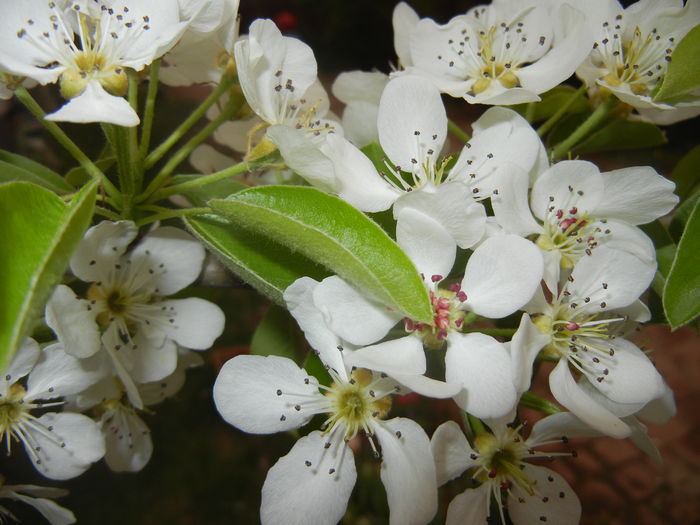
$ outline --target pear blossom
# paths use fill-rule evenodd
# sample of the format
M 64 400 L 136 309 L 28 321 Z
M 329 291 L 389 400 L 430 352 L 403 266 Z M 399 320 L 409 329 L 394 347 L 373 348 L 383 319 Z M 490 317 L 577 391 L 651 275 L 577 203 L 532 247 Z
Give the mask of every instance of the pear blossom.
M 530 196 L 529 209 L 526 203 L 527 193 L 527 176 L 512 171 L 513 184 L 502 183 L 498 196 L 492 199 L 496 220 L 506 231 L 524 236 L 537 235 L 536 243 L 542 250 L 545 260 L 545 281 L 550 290 L 556 290 L 561 269 L 569 271 L 581 258 L 603 246 L 633 254 L 650 267 L 655 267 L 655 253 L 651 240 L 636 226 L 653 221 L 671 211 L 678 201 L 678 197 L 672 193 L 676 185 L 649 167 L 631 167 L 601 173 L 595 165 L 586 161 L 562 161 L 549 168 L 535 180 Z
M 653 101 L 654 94 L 663 81 L 673 52 L 678 44 L 692 28 L 700 24 L 700 3 L 691 0 L 685 3 L 673 0 L 652 1 L 642 0 L 630 5 L 626 9 L 616 0 L 602 0 L 582 4 L 595 35 L 593 49 L 587 58 L 575 72 L 587 85 L 592 96 L 602 97 L 609 93 L 638 111 L 643 119 L 660 124 L 671 124 L 700 114 L 700 98 L 696 92 L 673 104 Z
M 507 425 L 502 421 L 490 421 L 491 430 L 477 435 L 471 446 L 455 421 L 448 421 L 437 428 L 430 442 L 436 465 L 439 486 L 470 470 L 472 479 L 481 484 L 476 488 L 469 488 L 454 498 L 448 507 L 446 525 L 486 523 L 489 519 L 492 496 L 497 503 L 502 523 L 506 523 L 503 513 L 505 507 L 514 525 L 529 525 L 540 522 L 555 523 L 559 525 L 578 525 L 581 515 L 581 505 L 577 496 L 562 476 L 548 468 L 528 463 L 526 459 L 545 458 L 573 454 L 537 451 L 537 447 L 557 443 L 567 442 L 568 438 L 587 434 L 584 428 L 569 418 L 569 414 L 562 413 L 547 417 L 536 423 L 527 438 L 522 437 L 522 426 Z
M 590 255 L 579 260 L 564 285 L 549 301 L 540 290 L 525 308 L 532 318 L 536 329 L 531 326 L 525 328 L 538 342 L 528 351 L 532 360 L 538 347 L 546 354 L 559 360 L 549 377 L 550 389 L 555 398 L 581 420 L 604 434 L 620 438 L 630 435 L 630 427 L 602 403 L 598 402 L 576 383 L 572 370 L 576 370 L 593 387 L 613 402 L 640 407 L 663 395 L 665 388 L 662 378 L 649 359 L 635 344 L 614 334 L 614 324 L 626 320 L 624 310 L 634 303 L 651 282 L 656 270 L 633 255 L 601 246 Z M 522 337 L 522 344 L 528 344 L 529 337 Z M 547 336 L 544 341 L 537 331 Z
M 203 82 L 218 83 L 224 74 L 231 74 L 235 67 L 233 55 L 233 46 L 238 39 L 239 27 L 238 12 L 239 0 L 210 0 L 195 2 L 180 0 L 181 7 L 189 21 L 187 30 L 177 44 L 164 58 L 164 62 L 160 70 L 160 81 L 171 86 L 185 86 Z
M 314 431 L 298 440 L 289 453 L 280 459 L 269 471 L 262 490 L 261 521 L 264 525 L 277 524 L 335 524 L 342 518 L 357 477 L 349 441 L 361 433 L 365 434 L 376 457 L 382 457 L 381 478 L 387 493 L 391 524 L 426 524 L 432 519 L 437 509 L 436 477 L 427 435 L 417 423 L 402 417 L 385 419 L 391 407 L 391 394 L 401 387 L 386 375 L 347 365 L 340 350 L 327 348 L 322 355 L 340 366 L 327 368 L 334 382 L 327 387 L 286 357 L 239 355 L 228 361 L 221 370 L 214 385 L 214 398 L 218 411 L 227 422 L 245 432 L 263 434 L 285 431 L 301 427 L 317 414 L 328 414 L 321 431 Z
M 78 393 L 100 379 L 104 373 L 99 361 L 92 360 L 88 363 L 66 354 L 58 343 L 41 350 L 35 341 L 28 339 L 22 345 L 13 360 L 0 376 L 0 443 L 4 440 L 8 455 L 12 452 L 12 441 L 21 442 L 36 469 L 43 475 L 51 479 L 62 480 L 73 478 L 81 474 L 105 454 L 104 442 L 96 425 L 90 418 L 79 413 L 67 412 L 45 411 L 38 417 L 31 412 L 64 404 L 58 398 Z
M 413 67 L 408 68 L 409 72 L 426 76 L 443 92 L 471 103 L 507 105 L 540 100 L 538 95 L 554 87 L 569 77 L 586 56 L 592 39 L 587 25 L 580 23 L 584 13 L 564 2 L 525 2 L 521 0 L 494 0 L 490 5 L 473 7 L 466 14 L 457 16 L 443 26 L 430 19 L 421 19 L 412 30 L 410 38 L 410 51 Z
M 4 2 L 0 9 L 0 69 L 15 75 L 28 77 L 42 84 L 59 82 L 62 96 L 71 100 L 57 111 L 47 116 L 49 120 L 77 122 L 107 122 L 125 126 L 136 126 L 139 122 L 139 118 L 124 97 L 128 84 L 126 68 L 141 70 L 172 47 L 188 25 L 182 18 L 177 0 L 169 0 L 152 5 L 134 1 L 101 0 L 96 2 L 84 0 L 70 2 L 64 1 L 28 0 L 20 3 Z
M 76 519 L 74 515 L 70 510 L 60 506 L 49 498 L 55 498 L 67 495 L 67 490 L 25 484 L 19 485 L 11 485 L 7 484 L 4 476 L 0 473 L 0 498 L 19 501 L 28 505 L 34 508 L 52 525 L 69 525 L 75 523 Z M 4 518 L 19 521 L 5 506 L 0 505 L 0 521 L 4 522 Z
M 196 350 L 208 349 L 223 331 L 225 315 L 217 305 L 199 298 L 167 299 L 168 295 L 177 292 L 193 282 L 200 273 L 205 254 L 201 245 L 188 234 L 174 227 L 162 227 L 152 230 L 130 249 L 139 232 L 131 221 L 103 222 L 88 230 L 71 258 L 70 267 L 76 277 L 90 284 L 86 299 L 81 299 L 66 285 L 58 285 L 46 308 L 46 321 L 64 345 L 67 353 L 79 358 L 86 358 L 101 352 L 108 356 L 114 372 L 121 380 L 133 405 L 142 409 L 142 401 L 136 385 L 160 380 L 176 370 L 179 346 Z

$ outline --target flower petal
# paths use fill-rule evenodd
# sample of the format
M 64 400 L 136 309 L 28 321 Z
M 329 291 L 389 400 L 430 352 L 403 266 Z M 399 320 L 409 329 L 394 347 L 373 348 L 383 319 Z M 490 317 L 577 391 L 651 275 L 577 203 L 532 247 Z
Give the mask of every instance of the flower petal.
M 526 392 L 530 387 L 532 375 L 532 369 L 535 358 L 541 349 L 550 342 L 550 336 L 540 332 L 531 320 L 528 314 L 524 313 L 521 318 L 521 322 L 508 347 L 513 364 L 515 386 L 518 393 Z
M 537 218 L 544 220 L 549 208 L 553 205 L 562 209 L 575 204 L 581 214 L 594 210 L 602 198 L 604 187 L 603 179 L 597 167 L 591 162 L 575 160 L 576 161 L 562 161 L 552 166 L 537 178 L 533 186 L 531 198 L 531 209 Z
M 8 367 L 0 375 L 0 393 L 5 395 L 9 386 L 29 374 L 41 355 L 41 350 L 35 340 L 27 337 L 20 346 Z
M 398 244 L 408 256 L 425 279 L 429 279 L 433 276 L 439 276 L 439 280 L 447 276 L 452 268 L 456 254 L 456 244 L 454 239 L 442 225 L 432 218 L 421 211 L 404 206 L 397 215 L 396 238 Z
M 305 424 L 316 412 L 304 408 L 302 404 L 298 404 L 302 398 L 323 397 L 318 391 L 316 379 L 309 375 L 289 359 L 276 356 L 267 356 L 239 355 L 226 362 L 219 372 L 213 388 L 213 396 L 218 411 L 227 422 L 245 432 L 259 434 L 273 433 L 297 428 Z
M 70 262 L 70 269 L 77 277 L 86 282 L 92 282 L 99 281 L 106 272 L 112 269 L 114 264 L 124 253 L 131 242 L 137 237 L 138 230 L 132 221 L 103 221 L 88 229 L 72 256 Z
M 42 351 L 40 359 L 29 375 L 27 382 L 27 399 L 34 399 L 42 398 L 46 399 L 77 394 L 83 391 L 103 378 L 108 373 L 101 355 L 87 359 L 78 359 L 66 353 L 61 343 L 50 345 Z
M 130 375 L 136 383 L 147 383 L 160 380 L 172 374 L 176 369 L 178 353 L 176 344 L 172 341 L 167 339 L 160 344 L 148 339 L 139 331 L 134 338 L 134 351 L 131 353 L 129 369 Z
M 52 329 L 68 354 L 82 359 L 94 355 L 101 348 L 100 333 L 96 318 L 99 312 L 91 306 L 90 302 L 77 297 L 72 289 L 64 285 L 58 285 L 46 306 L 45 313 L 46 324 Z
M 69 525 L 76 523 L 76 519 L 72 511 L 61 506 L 51 500 L 44 498 L 37 498 L 26 496 L 12 490 L 8 490 L 0 494 L 3 497 L 20 501 L 35 508 L 51 525 Z M 15 486 L 5 486 L 6 489 L 11 489 Z
M 101 122 L 115 124 L 120 126 L 131 127 L 136 126 L 140 123 L 140 119 L 127 100 L 122 97 L 111 95 L 96 81 L 90 81 L 83 92 L 79 95 L 71 99 L 57 111 L 46 116 L 46 120 L 63 122 L 84 123 Z
M 455 497 L 450 503 L 447 512 L 446 521 L 446 525 L 480 524 L 488 522 L 489 511 L 491 495 L 491 484 L 485 483 L 474 489 L 468 489 Z
M 530 525 L 541 522 L 554 523 L 558 525 L 578 525 L 581 517 L 581 504 L 577 496 L 563 477 L 557 473 L 544 467 L 526 464 L 522 470 L 529 480 L 535 483 L 535 494 L 530 494 L 516 483 L 512 487 L 508 497 L 508 511 L 514 525 Z
M 428 437 L 420 426 L 412 420 L 404 418 L 395 418 L 387 421 L 377 422 L 372 429 L 380 442 L 382 450 L 382 465 L 380 475 L 386 491 L 390 512 L 390 525 L 421 525 L 429 522 L 434 516 L 437 510 L 437 490 L 435 468 Z
M 346 366 L 353 366 L 383 372 L 393 377 L 394 373 L 420 375 L 426 371 L 426 361 L 422 343 L 420 339 L 410 335 L 405 337 L 391 340 L 352 351 L 348 349 L 344 355 Z
M 138 472 L 149 462 L 153 451 L 153 445 L 150 432 L 147 426 L 143 421 L 134 411 L 119 404 L 115 410 L 105 412 L 101 420 L 102 430 L 106 444 L 105 460 L 110 469 L 114 472 Z
M 199 298 L 190 298 L 162 301 L 162 306 L 169 309 L 174 314 L 173 323 L 168 323 L 165 327 L 165 331 L 168 337 L 183 347 L 198 350 L 204 350 L 210 348 L 223 331 L 225 322 L 224 314 L 220 307 L 213 303 Z
M 466 470 L 477 464 L 470 456 L 474 452 L 461 429 L 457 423 L 453 421 L 449 421 L 440 425 L 435 431 L 431 439 L 431 449 L 435 463 L 438 486 L 442 486 L 449 481 L 458 477 Z
M 345 443 L 336 441 L 336 446 L 325 449 L 326 437 L 320 431 L 315 431 L 299 439 L 287 455 L 281 457 L 269 471 L 262 489 L 261 518 L 262 525 L 336 525 L 345 513 L 348 501 L 357 477 L 352 453 Z

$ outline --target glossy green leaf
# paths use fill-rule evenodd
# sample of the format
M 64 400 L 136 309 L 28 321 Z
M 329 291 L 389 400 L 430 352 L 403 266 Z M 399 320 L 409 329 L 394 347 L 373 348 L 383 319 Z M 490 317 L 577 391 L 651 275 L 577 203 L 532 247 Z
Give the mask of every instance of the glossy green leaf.
M 681 199 L 685 199 L 700 182 L 700 146 L 696 146 L 682 158 L 676 165 L 670 178 L 676 183 L 676 187 L 675 192 Z
M 555 114 L 559 108 L 569 101 L 576 93 L 577 89 L 567 85 L 560 85 L 540 95 L 541 101 L 532 103 L 531 107 L 528 103 L 511 106 L 511 108 L 518 112 L 522 115 L 530 118 L 530 122 L 536 122 L 544 120 Z M 571 114 L 584 112 L 589 109 L 588 102 L 584 96 L 578 96 L 567 110 L 565 114 Z M 529 105 L 532 109 L 528 109 Z
M 29 183 L 14 182 L 0 185 L 0 212 L 3 218 L 3 248 L 0 252 L 0 305 L 0 371 L 12 358 L 16 349 L 29 334 L 36 319 L 40 316 L 53 288 L 62 277 L 71 255 L 91 220 L 95 202 L 97 184 L 93 183 L 83 188 L 68 205 L 47 189 Z
M 652 239 L 656 251 L 657 263 L 657 271 L 652 285 L 654 290 L 660 295 L 662 295 L 665 284 L 676 250 L 676 246 L 671 236 L 668 231 L 660 221 L 657 220 L 639 227 Z
M 674 240 L 679 241 L 685 229 L 688 219 L 689 219 L 696 204 L 700 198 L 700 190 L 698 190 L 679 205 L 673 215 L 669 229 L 670 233 Z
M 310 276 L 318 280 L 328 276 L 329 272 L 314 263 L 299 253 L 295 252 L 287 247 L 253 231 L 247 230 L 222 217 L 211 215 L 201 216 L 184 218 L 185 226 L 235 274 L 280 306 L 285 306 L 283 291 L 297 279 L 304 276 Z
M 522 407 L 533 409 L 546 414 L 555 414 L 563 411 L 562 409 L 554 403 L 546 399 L 529 392 L 524 392 L 520 400 L 519 405 Z
M 208 201 L 213 198 L 225 198 L 234 193 L 235 193 L 251 187 L 236 180 L 230 179 L 226 179 L 216 182 L 192 188 L 182 192 L 182 195 L 186 197 L 194 207 L 202 207 L 206 206 Z M 178 175 L 173 178 L 173 185 L 191 181 L 202 177 L 202 175 Z
M 426 289 L 420 276 L 409 258 L 379 226 L 345 201 L 310 187 L 276 186 L 261 186 L 238 193 L 225 200 L 212 200 L 208 203 L 212 209 L 250 230 L 284 244 L 327 267 L 354 286 L 412 319 L 428 322 L 432 321 L 432 310 Z
M 2 150 L 0 150 L 0 183 L 5 182 L 17 181 L 33 183 L 48 189 L 57 194 L 65 194 L 72 193 L 75 189 L 69 184 L 57 173 L 42 165 L 28 158 Z
M 663 102 L 686 94 L 696 90 L 700 89 L 700 67 L 698 67 L 698 56 L 700 56 L 700 24 L 689 32 L 678 44 L 674 51 L 661 87 L 654 97 L 654 101 Z
M 666 316 L 672 328 L 675 329 L 691 321 L 700 314 L 700 201 L 695 206 L 680 241 L 663 293 L 663 303 Z
M 273 305 L 268 311 L 256 329 L 251 342 L 250 349 L 251 354 L 266 356 L 271 355 L 286 357 L 297 362 L 303 354 L 304 342 L 304 336 L 294 318 L 289 314 L 285 308 Z
M 594 152 L 655 147 L 668 143 L 663 131 L 653 124 L 644 122 L 621 120 L 614 120 L 589 136 L 574 148 L 573 152 L 577 154 Z

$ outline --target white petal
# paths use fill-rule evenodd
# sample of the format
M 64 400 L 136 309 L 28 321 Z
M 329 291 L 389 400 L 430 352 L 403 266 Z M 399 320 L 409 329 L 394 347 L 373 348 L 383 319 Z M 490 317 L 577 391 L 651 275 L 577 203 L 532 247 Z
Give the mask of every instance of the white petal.
M 550 415 L 536 422 L 526 442 L 528 447 L 535 448 L 553 439 L 572 438 L 595 437 L 604 435 L 583 422 L 570 412 L 561 412 Z
M 195 297 L 183 299 L 169 300 L 159 303 L 174 313 L 173 323 L 167 323 L 165 330 L 167 336 L 185 348 L 203 350 L 210 348 L 223 331 L 225 322 L 224 314 L 220 307 L 209 301 Z
M 40 357 L 41 351 L 36 341 L 30 338 L 26 338 L 20 346 L 8 367 L 0 375 L 0 393 L 5 394 L 9 386 L 28 374 L 32 369 Z
M 428 157 L 427 150 L 432 149 L 436 156 L 442 148 L 447 134 L 447 118 L 439 92 L 430 81 L 413 75 L 407 75 L 392 79 L 385 88 L 380 101 L 378 117 L 378 129 L 380 144 L 392 162 L 407 171 L 411 171 L 413 164 L 420 164 Z
M 653 440 L 648 434 L 647 427 L 634 417 L 629 417 L 624 420 L 630 427 L 632 429 L 632 433 L 629 438 L 632 443 L 645 453 L 658 465 L 662 465 L 663 462 L 661 454 Z
M 77 522 L 73 513 L 69 510 L 48 499 L 42 498 L 37 498 L 26 496 L 14 491 L 9 491 L 1 494 L 1 496 L 20 501 L 35 508 L 51 525 L 69 525 Z M 14 488 L 13 486 L 5 486 L 9 489 Z
M 518 234 L 524 237 L 534 233 L 540 233 L 543 229 L 534 219 L 528 203 L 529 180 L 528 173 L 514 164 L 504 162 L 493 174 L 493 184 L 498 188 L 498 194 L 490 197 L 496 219 L 506 232 Z
M 265 356 L 239 355 L 226 362 L 220 371 L 213 388 L 213 396 L 218 411 L 227 422 L 248 433 L 267 434 L 297 428 L 305 424 L 316 413 L 305 408 L 302 402 L 305 397 L 308 401 L 312 396 L 323 399 L 317 388 L 317 381 L 289 359 L 276 356 Z M 296 411 L 295 406 L 301 407 Z
M 61 344 L 53 344 L 44 349 L 38 362 L 29 375 L 27 385 L 27 395 L 28 399 L 49 398 L 78 394 L 104 377 L 107 372 L 101 355 L 88 359 L 78 359 L 66 353 Z
M 369 346 L 353 351 L 347 350 L 345 356 L 345 365 L 383 372 L 391 376 L 395 374 L 407 374 L 422 375 L 426 369 L 426 363 L 425 354 L 421 340 L 413 336 L 407 336 L 402 338 L 392 340 Z
M 532 298 L 542 278 L 543 272 L 543 260 L 539 250 L 533 243 L 515 235 L 501 235 L 486 240 L 474 252 L 468 261 L 461 289 L 467 294 L 466 307 L 477 314 L 492 318 L 499 318 L 507 316 L 523 306 Z
M 476 464 L 470 457 L 473 451 L 459 425 L 453 421 L 449 421 L 440 425 L 435 431 L 431 439 L 431 449 L 435 463 L 438 486 L 442 486 L 449 481 L 458 477 L 466 470 Z
M 389 76 L 383 73 L 376 71 L 369 72 L 361 71 L 342 72 L 335 80 L 332 86 L 332 94 L 346 105 L 356 101 L 361 101 L 372 103 L 377 106 L 384 88 L 389 80 Z
M 394 35 L 394 47 L 399 61 L 399 65 L 405 68 L 413 65 L 410 52 L 410 38 L 414 28 L 419 21 L 419 17 L 415 11 L 406 3 L 402 1 L 395 6 L 392 16 L 392 24 Z
M 561 359 L 549 376 L 550 389 L 556 400 L 568 409 L 581 420 L 602 433 L 617 438 L 629 437 L 630 429 L 626 424 L 610 411 L 594 401 L 575 382 L 568 367 L 567 359 Z
M 315 431 L 307 436 L 299 439 L 287 455 L 280 458 L 269 471 L 262 489 L 261 518 L 262 525 L 334 525 L 339 522 L 345 513 L 348 501 L 357 477 L 353 455 L 349 448 L 342 442 L 328 449 L 323 449 L 327 439 L 320 431 Z
M 344 379 L 348 379 L 343 359 L 338 349 L 341 344 L 340 338 L 328 327 L 322 313 L 313 302 L 313 291 L 320 283 L 308 277 L 303 277 L 298 279 L 284 291 L 284 298 L 291 314 L 297 321 L 311 347 L 317 351 L 322 362 L 334 370 Z
M 357 345 L 366 345 L 371 344 L 383 338 L 402 316 L 398 313 L 371 301 L 365 297 L 361 293 L 337 276 L 332 276 L 323 280 L 315 289 L 313 293 L 314 303 L 323 314 L 329 327 L 344 340 Z
M 99 311 L 92 307 L 89 301 L 78 298 L 73 290 L 64 285 L 58 285 L 46 306 L 45 313 L 45 319 L 47 324 L 53 331 L 58 339 L 63 345 L 67 353 L 78 358 L 87 358 L 99 351 L 101 345 L 99 328 L 96 319 Z
M 456 244 L 454 239 L 442 225 L 432 218 L 421 211 L 405 206 L 397 215 L 396 238 L 397 242 L 411 260 L 427 282 L 435 276 L 440 280 L 447 276 L 452 268 L 456 254 Z
M 102 458 L 105 452 L 104 441 L 96 423 L 84 415 L 73 413 L 47 413 L 37 419 L 36 424 L 43 426 L 45 430 L 32 432 L 35 452 L 41 462 L 35 462 L 36 469 L 48 478 L 60 480 L 70 479 L 79 475 L 89 468 L 92 463 Z
M 513 365 L 515 386 L 518 393 L 526 392 L 530 387 L 532 375 L 532 369 L 535 358 L 541 349 L 550 342 L 550 336 L 539 331 L 530 318 L 528 314 L 524 313 L 521 318 L 520 324 L 509 345 L 509 349 Z
M 134 381 L 138 383 L 146 383 L 160 380 L 172 374 L 176 369 L 178 353 L 176 344 L 172 341 L 167 339 L 160 343 L 155 343 L 143 336 L 140 330 L 136 335 L 133 340 L 135 348 L 130 358 L 129 372 Z
M 637 227 L 621 221 L 613 219 L 609 219 L 604 223 L 597 223 L 611 232 L 608 236 L 604 237 L 600 245 L 610 249 L 621 250 L 634 255 L 646 263 L 651 267 L 655 268 L 656 264 L 656 254 L 653 242 L 646 233 Z
M 185 382 L 186 378 L 186 370 L 189 368 L 203 365 L 204 361 L 199 353 L 180 348 L 178 350 L 178 361 L 177 366 L 174 372 L 168 376 L 158 381 L 139 385 L 140 392 L 145 405 L 149 406 L 158 404 L 168 398 L 173 396 L 181 389 Z
M 509 412 L 515 405 L 517 401 L 516 389 L 514 385 L 512 363 L 505 346 L 493 338 L 480 333 L 461 334 L 454 331 L 447 336 L 448 345 L 445 357 L 446 380 L 451 383 L 462 384 L 464 391 L 455 397 L 455 402 L 464 410 L 480 418 L 497 418 Z
M 547 468 L 531 465 L 525 465 L 523 472 L 535 485 L 535 494 L 531 495 L 517 484 L 514 484 L 508 498 L 508 511 L 514 525 L 530 525 L 541 522 L 552 523 L 559 525 L 578 525 L 581 517 L 581 505 L 577 496 L 563 477 L 557 473 Z
M 473 201 L 470 188 L 459 182 L 447 182 L 436 187 L 429 184 L 424 186 L 419 190 L 402 195 L 396 202 L 394 206 L 394 217 L 398 219 L 401 212 L 406 208 L 412 208 L 425 214 L 437 221 L 452 237 L 461 248 L 470 248 L 480 240 L 484 234 L 486 215 L 482 205 Z
M 137 237 L 138 230 L 132 221 L 121 221 L 115 222 L 103 221 L 88 229 L 75 251 L 70 261 L 71 271 L 80 279 L 87 282 L 99 281 L 104 273 L 106 268 L 111 269 L 116 261 L 123 255 L 130 243 Z
M 678 196 L 674 195 L 675 184 L 657 173 L 653 168 L 647 166 L 625 168 L 608 172 L 602 173 L 605 189 L 603 196 L 595 210 L 596 216 L 603 217 L 617 218 L 632 224 L 645 224 L 665 215 L 672 210 L 679 200 Z
M 127 100 L 122 97 L 111 95 L 96 81 L 90 81 L 83 92 L 76 97 L 71 99 L 57 111 L 46 116 L 45 120 L 79 123 L 86 123 L 99 122 L 115 124 L 120 126 L 131 127 L 136 126 L 140 123 L 140 119 Z
M 361 148 L 372 143 L 378 143 L 378 132 L 376 124 L 378 115 L 378 104 L 364 101 L 354 101 L 345 106 L 342 115 L 342 125 L 345 137 L 354 145 Z
M 113 323 L 108 326 L 102 337 L 102 343 L 111 362 L 115 373 L 121 381 L 132 405 L 139 409 L 143 409 L 143 403 L 140 395 L 130 371 L 134 368 L 134 356 L 135 350 L 132 343 L 124 343 L 119 335 L 117 325 Z
M 155 283 L 159 295 L 170 295 L 180 290 L 194 281 L 200 273 L 205 254 L 204 249 L 201 244 L 188 233 L 178 228 L 166 226 L 157 229 L 147 234 L 131 253 L 131 258 L 134 263 L 143 257 L 150 269 L 153 269 L 157 276 Z
M 423 396 L 439 399 L 444 399 L 453 397 L 462 390 L 462 385 L 455 383 L 450 383 L 433 379 L 422 375 L 412 375 L 393 373 L 392 378 L 411 391 L 419 394 Z
M 103 416 L 101 422 L 106 447 L 105 460 L 110 469 L 115 472 L 138 472 L 147 464 L 151 457 L 153 450 L 153 445 L 149 429 L 143 421 L 133 410 L 125 408 L 120 404 L 115 410 L 106 412 Z
M 552 166 L 535 181 L 532 191 L 531 200 L 531 207 L 535 216 L 540 219 L 544 219 L 549 207 L 553 205 L 560 209 L 575 204 L 581 215 L 596 208 L 602 197 L 604 190 L 603 179 L 597 167 L 588 161 L 575 161 L 562 161 Z
M 650 402 L 641 410 L 636 415 L 651 423 L 659 425 L 666 424 L 670 419 L 676 415 L 677 410 L 673 392 L 666 384 L 663 394 L 658 398 Z
M 447 512 L 446 521 L 446 525 L 480 524 L 487 523 L 487 519 L 489 515 L 491 494 L 491 484 L 485 483 L 474 489 L 468 489 L 455 497 L 450 503 Z
M 421 525 L 429 522 L 434 516 L 437 510 L 437 489 L 435 468 L 428 437 L 420 426 L 412 420 L 404 418 L 396 418 L 375 424 L 373 429 L 381 445 L 382 451 L 382 463 L 380 475 L 386 491 L 390 512 L 390 525 Z

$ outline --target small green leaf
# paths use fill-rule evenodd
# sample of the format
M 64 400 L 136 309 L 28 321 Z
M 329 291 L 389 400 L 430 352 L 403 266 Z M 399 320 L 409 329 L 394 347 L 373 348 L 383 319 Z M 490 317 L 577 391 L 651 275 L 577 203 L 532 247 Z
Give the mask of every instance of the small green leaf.
M 185 226 L 235 274 L 280 306 L 285 306 L 283 291 L 298 278 L 308 276 L 319 280 L 329 275 L 329 273 L 305 257 L 272 240 L 238 226 L 233 222 L 219 216 L 207 215 L 206 216 L 188 217 L 184 219 Z
M 700 56 L 700 25 L 693 28 L 678 44 L 672 55 L 667 71 L 660 89 L 654 97 L 654 102 L 664 102 L 688 93 L 700 89 L 700 69 L 698 65 L 698 56 Z
M 615 120 L 593 133 L 573 149 L 575 154 L 606 151 L 655 147 L 668 143 L 664 132 L 651 123 L 622 120 Z
M 0 183 L 5 182 L 18 181 L 29 182 L 46 188 L 57 194 L 67 194 L 73 192 L 74 188 L 69 184 L 57 173 L 51 170 L 43 165 L 25 157 L 2 150 L 0 150 Z
M 432 310 L 425 285 L 410 259 L 380 227 L 359 211 L 341 199 L 309 187 L 279 186 L 262 186 L 243 191 L 223 200 L 213 199 L 209 203 L 212 209 L 250 230 L 284 244 L 327 267 L 354 286 L 413 319 L 425 322 L 432 322 Z
M 676 183 L 676 188 L 675 192 L 681 199 L 685 199 L 700 182 L 700 146 L 696 146 L 682 158 L 676 165 L 670 178 Z
M 548 414 L 554 414 L 562 412 L 561 408 L 554 403 L 546 399 L 529 392 L 524 392 L 520 400 L 519 405 L 522 407 L 533 409 Z
M 0 203 L 3 222 L 3 248 L 0 252 L 0 305 L 0 371 L 9 363 L 18 347 L 29 334 L 36 319 L 42 315 L 43 308 L 55 285 L 61 279 L 72 253 L 90 222 L 94 208 L 97 184 L 91 183 L 78 192 L 71 203 L 67 205 L 51 191 L 29 183 L 13 182 L 0 186 Z
M 216 182 L 192 188 L 181 193 L 196 207 L 202 207 L 206 206 L 208 201 L 213 198 L 225 198 L 234 193 L 235 193 L 251 187 L 236 180 L 230 179 L 226 179 Z M 173 178 L 172 185 L 176 185 L 182 183 L 187 182 L 201 178 L 203 175 L 178 175 Z
M 541 101 L 532 103 L 532 109 L 528 110 L 529 103 L 512 106 L 510 107 L 522 115 L 531 117 L 531 122 L 536 122 L 544 120 L 555 114 L 559 108 L 565 104 L 570 98 L 576 94 L 577 89 L 567 85 L 560 85 L 540 95 Z M 588 110 L 589 106 L 585 97 L 579 96 L 567 110 L 566 114 L 582 113 Z
M 285 357 L 297 362 L 303 354 L 304 337 L 295 320 L 284 308 L 273 305 L 268 311 L 256 329 L 250 345 L 250 353 L 263 356 L 273 355 Z
M 667 319 L 674 330 L 692 320 L 700 314 L 700 201 L 695 206 L 680 241 L 663 293 L 663 304 Z

